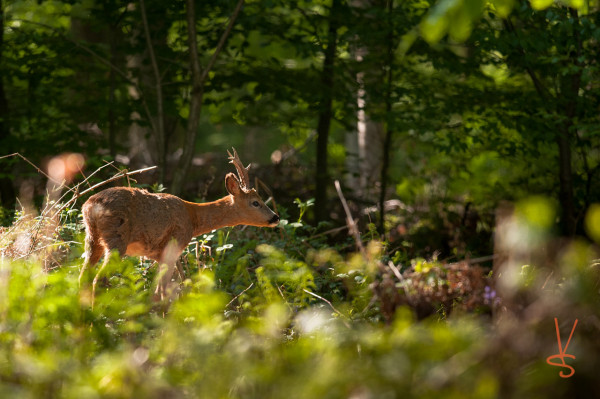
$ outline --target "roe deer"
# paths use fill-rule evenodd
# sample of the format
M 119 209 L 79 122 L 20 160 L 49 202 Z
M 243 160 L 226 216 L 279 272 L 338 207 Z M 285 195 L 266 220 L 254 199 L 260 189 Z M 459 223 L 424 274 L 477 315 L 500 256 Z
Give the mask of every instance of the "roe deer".
M 95 288 L 99 277 L 109 260 L 109 253 L 116 249 L 120 255 L 145 256 L 167 266 L 163 275 L 159 279 L 155 295 L 163 299 L 175 267 L 176 260 L 193 237 L 227 226 L 248 225 L 263 227 L 275 227 L 279 221 L 279 216 L 264 204 L 255 189 L 251 188 L 248 173 L 249 166 L 245 168 L 233 148 L 233 155 L 228 151 L 230 161 L 237 170 L 239 179 L 232 173 L 228 173 L 225 178 L 225 185 L 229 195 L 216 201 L 205 203 L 194 203 L 185 201 L 174 195 L 163 193 L 150 193 L 142 189 L 123 187 L 109 188 L 90 197 L 83 206 L 82 210 L 84 223 L 86 228 L 85 249 L 85 260 L 79 276 L 79 283 L 88 265 L 95 265 L 104 255 L 104 262 L 94 278 L 92 289 L 92 307 L 95 294 Z

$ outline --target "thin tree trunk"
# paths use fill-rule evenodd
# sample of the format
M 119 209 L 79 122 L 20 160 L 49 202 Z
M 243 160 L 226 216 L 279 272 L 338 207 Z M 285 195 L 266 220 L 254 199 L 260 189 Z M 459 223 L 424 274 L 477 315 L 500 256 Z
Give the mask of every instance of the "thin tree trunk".
M 340 0 L 333 0 L 329 17 L 328 40 L 323 65 L 323 69 L 321 79 L 323 90 L 320 110 L 317 128 L 317 147 L 316 168 L 315 183 L 316 181 L 315 196 L 315 219 L 317 222 L 325 220 L 328 216 L 327 193 L 327 189 L 329 185 L 328 162 L 328 143 L 332 112 L 332 106 L 334 83 L 334 69 L 337 47 L 337 40 L 338 18 L 336 14 L 340 4 Z
M 157 108 L 156 113 L 157 122 L 155 125 L 155 132 L 159 172 L 159 182 L 164 183 L 167 165 L 166 159 L 167 151 L 167 147 L 164 117 L 164 106 L 162 86 L 162 80 L 155 53 L 153 44 L 151 38 L 145 4 L 145 0 L 140 0 L 140 8 L 146 41 L 155 81 L 156 99 L 156 104 Z
M 561 89 L 558 113 L 564 113 L 565 119 L 561 125 L 558 132 L 557 141 L 559 152 L 559 176 L 560 186 L 559 199 L 561 204 L 562 212 L 561 218 L 563 234 L 570 236 L 575 235 L 577 228 L 577 221 L 575 205 L 573 182 L 572 165 L 572 155 L 571 142 L 574 126 L 573 122 L 576 117 L 578 112 L 577 107 L 582 72 L 580 63 L 578 59 L 581 52 L 581 41 L 579 36 L 578 25 L 579 19 L 577 10 L 570 8 L 569 13 L 576 22 L 573 29 L 576 46 L 576 50 L 570 54 L 570 59 L 573 64 L 579 67 L 575 73 L 562 77 L 560 88 Z
M 171 191 L 175 194 L 180 194 L 183 188 L 185 177 L 186 176 L 194 154 L 197 135 L 197 129 L 200 119 L 203 95 L 203 83 L 201 80 L 201 70 L 197 48 L 195 8 L 194 0 L 187 0 L 187 18 L 188 40 L 190 55 L 190 67 L 192 74 L 192 86 L 189 115 L 185 137 L 183 145 L 183 152 L 177 169 L 175 173 Z
M 573 192 L 572 167 L 570 136 L 571 123 L 566 123 L 558 134 L 557 142 L 559 150 L 559 174 L 560 186 L 559 197 L 562 210 L 562 217 L 561 217 L 563 233 L 568 236 L 573 236 L 576 231 L 576 225 L 575 208 Z
M 358 162 L 359 176 L 357 180 L 358 184 L 354 188 L 355 195 L 367 203 L 378 204 L 380 185 L 380 179 L 384 154 L 385 127 L 380 117 L 371 118 L 371 114 L 383 113 L 385 106 L 374 102 L 369 94 L 374 94 L 384 86 L 386 77 L 379 65 L 372 64 L 373 60 L 377 59 L 377 55 L 388 51 L 383 39 L 374 41 L 365 36 L 361 41 L 363 46 L 354 50 L 354 58 L 361 66 L 361 71 L 357 73 L 356 80 L 358 88 L 357 95 L 357 103 L 358 107 L 357 116 Z M 385 24 L 372 16 L 368 10 L 373 7 L 384 8 L 385 1 L 354 0 L 350 4 L 371 20 L 371 25 L 378 30 L 385 29 Z
M 0 73 L 0 142 L 2 150 L 5 153 L 0 155 L 5 155 L 12 152 L 7 143 L 10 133 L 8 120 L 9 114 L 8 104 L 5 92 L 3 79 L 4 73 Z M 15 203 L 15 191 L 11 179 L 8 177 L 3 177 L 2 174 L 9 174 L 10 172 L 3 161 L 0 165 L 0 204 L 8 208 L 12 208 Z M 2 71 L 2 58 L 4 46 L 4 13 L 3 2 L 0 0 L 0 71 Z
M 386 116 L 385 139 L 383 149 L 383 159 L 381 171 L 381 188 L 379 202 L 380 215 L 379 226 L 380 235 L 385 233 L 385 202 L 388 179 L 388 173 L 390 161 L 390 155 L 393 132 L 390 126 L 390 119 L 392 108 L 393 69 L 394 51 L 394 30 L 392 14 L 393 10 L 393 0 L 387 0 L 388 22 L 388 26 L 389 32 L 388 36 L 387 73 L 386 112 Z
M 109 99 L 108 110 L 108 134 L 109 150 L 111 158 L 115 160 L 116 154 L 116 138 L 115 103 L 116 77 L 116 73 L 113 68 L 109 68 L 109 91 L 108 95 Z M 117 51 L 115 31 L 119 26 L 110 26 L 109 40 L 111 64 L 116 64 L 116 55 Z
M 187 10 L 188 42 L 190 50 L 190 67 L 192 74 L 192 90 L 190 102 L 190 109 L 183 147 L 183 152 L 173 176 L 173 181 L 171 185 L 171 193 L 178 195 L 183 191 L 185 180 L 195 152 L 197 137 L 197 132 L 200 119 L 204 87 L 209 72 L 215 64 L 217 57 L 224 47 L 226 41 L 241 10 L 244 0 L 239 0 L 227 26 L 221 37 L 216 49 L 204 70 L 201 69 L 198 52 L 195 9 L 194 4 L 194 0 L 187 0 Z
M 9 130 L 8 125 L 8 105 L 4 89 L 4 84 L 3 79 L 4 73 L 0 73 L 0 141 L 8 137 Z M 3 66 L 2 61 L 3 57 L 4 43 L 4 13 L 3 4 L 2 0 L 0 0 L 0 68 Z

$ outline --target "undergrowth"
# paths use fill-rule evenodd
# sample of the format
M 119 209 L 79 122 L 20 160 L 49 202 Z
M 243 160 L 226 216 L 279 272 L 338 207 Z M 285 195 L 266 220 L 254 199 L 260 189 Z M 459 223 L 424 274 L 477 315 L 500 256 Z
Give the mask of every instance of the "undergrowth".
M 168 305 L 151 302 L 157 266 L 139 258 L 111 258 L 104 282 L 98 290 L 93 308 L 89 286 L 78 286 L 83 236 L 80 213 L 76 206 L 64 207 L 52 221 L 19 213 L 11 226 L 4 228 L 0 240 L 0 397 L 39 398 L 245 398 L 558 397 L 600 394 L 595 367 L 600 350 L 599 274 L 594 247 L 584 242 L 568 243 L 551 259 L 545 250 L 555 242 L 549 234 L 533 231 L 526 217 L 515 215 L 514 225 L 536 239 L 527 241 L 527 253 L 513 251 L 500 276 L 467 260 L 451 264 L 432 258 L 401 264 L 373 229 L 362 236 L 364 250 L 355 249 L 353 238 L 331 246 L 327 234 L 302 220 L 308 203 L 297 202 L 298 209 L 280 209 L 283 223 L 276 229 L 237 228 L 220 230 L 195 238 L 184 252 L 174 279 L 179 291 Z M 566 361 L 576 369 L 573 379 L 560 378 L 561 368 L 550 366 L 545 360 L 558 352 L 553 318 L 558 318 L 564 338 L 577 318 L 579 322 L 567 351 L 577 357 Z

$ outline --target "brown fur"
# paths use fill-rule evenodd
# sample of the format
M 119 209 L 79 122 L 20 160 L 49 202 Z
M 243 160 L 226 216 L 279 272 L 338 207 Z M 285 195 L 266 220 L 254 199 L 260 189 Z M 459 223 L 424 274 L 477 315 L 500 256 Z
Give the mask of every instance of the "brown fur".
M 85 261 L 81 269 L 80 280 L 87 267 L 96 264 L 103 255 L 105 259 L 94 280 L 93 293 L 99 276 L 108 261 L 110 251 L 117 250 L 120 255 L 145 256 L 168 266 L 158 284 L 157 291 L 163 299 L 174 270 L 176 260 L 193 237 L 227 226 L 248 225 L 263 227 L 274 227 L 279 222 L 279 217 L 265 205 L 254 189 L 248 189 L 230 172 L 225 179 L 228 196 L 209 203 L 194 203 L 185 201 L 176 196 L 162 193 L 150 193 L 142 189 L 123 187 L 111 188 L 98 193 L 89 198 L 83 206 L 83 220 L 86 228 L 85 251 Z

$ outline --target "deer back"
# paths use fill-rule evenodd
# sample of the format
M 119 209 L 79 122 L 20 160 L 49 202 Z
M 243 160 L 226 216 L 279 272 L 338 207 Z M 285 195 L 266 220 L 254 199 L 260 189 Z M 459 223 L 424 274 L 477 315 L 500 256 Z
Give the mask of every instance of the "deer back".
M 105 190 L 91 197 L 84 205 L 83 209 L 84 221 L 87 227 L 95 232 L 102 241 L 107 242 L 112 241 L 110 247 L 125 248 L 125 253 L 129 255 L 143 255 L 156 260 L 160 258 L 162 251 L 171 240 L 175 239 L 179 245 L 184 246 L 191 240 L 194 229 L 191 219 L 183 200 L 173 195 L 161 193 L 150 193 L 141 189 L 122 187 L 117 187 Z

